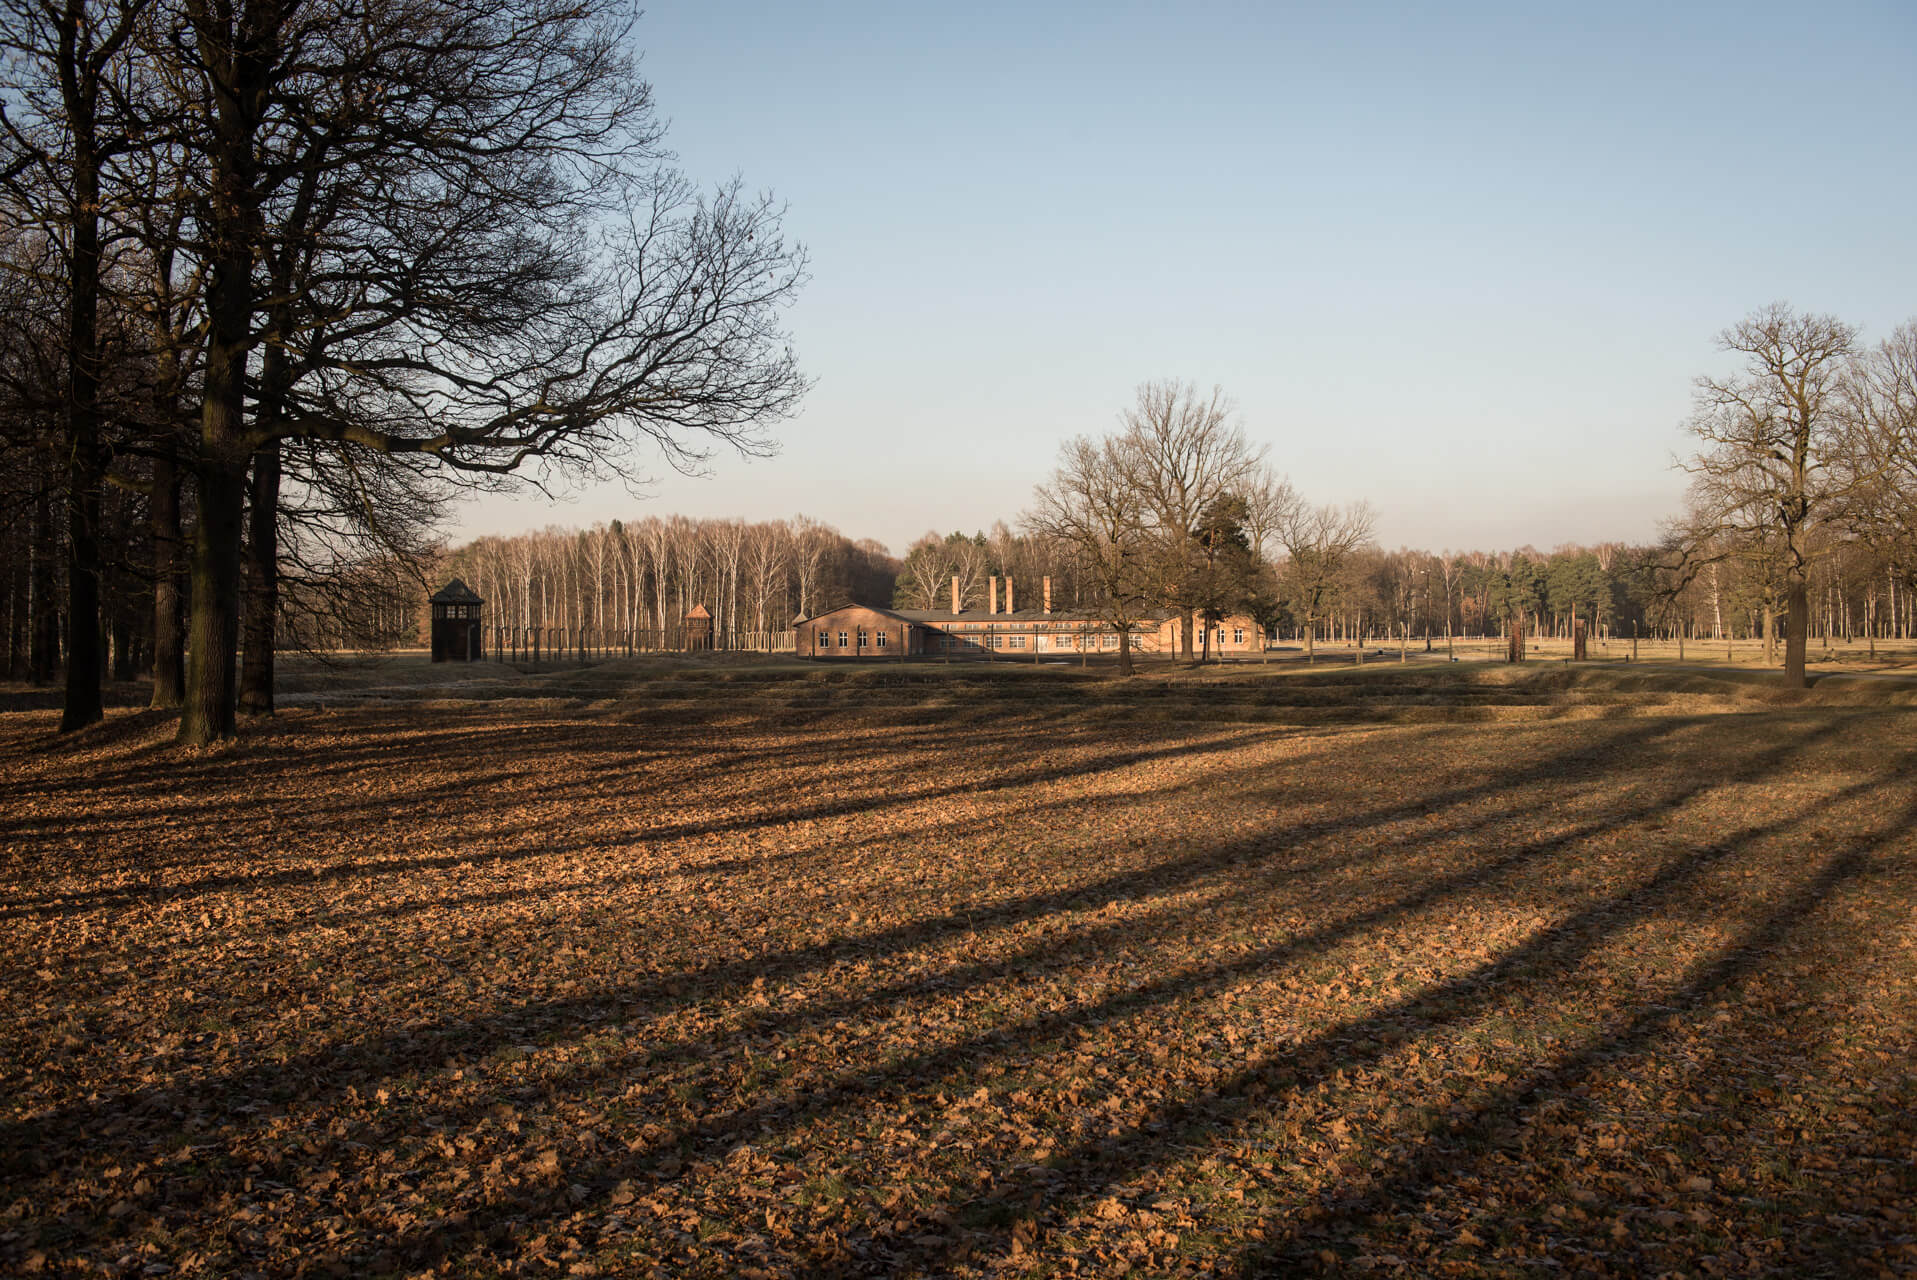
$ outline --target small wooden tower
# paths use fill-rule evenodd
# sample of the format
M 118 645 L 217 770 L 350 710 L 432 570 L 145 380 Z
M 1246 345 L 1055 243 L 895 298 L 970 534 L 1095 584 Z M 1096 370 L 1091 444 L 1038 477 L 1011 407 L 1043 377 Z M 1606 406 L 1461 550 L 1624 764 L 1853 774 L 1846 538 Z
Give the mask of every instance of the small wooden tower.
M 689 651 L 708 650 L 713 647 L 713 617 L 703 604 L 697 604 L 689 611 L 684 620 L 685 649 Z
M 455 661 L 466 662 L 480 660 L 483 656 L 481 621 L 483 600 L 461 580 L 454 579 L 430 598 L 431 610 L 431 658 L 433 662 Z

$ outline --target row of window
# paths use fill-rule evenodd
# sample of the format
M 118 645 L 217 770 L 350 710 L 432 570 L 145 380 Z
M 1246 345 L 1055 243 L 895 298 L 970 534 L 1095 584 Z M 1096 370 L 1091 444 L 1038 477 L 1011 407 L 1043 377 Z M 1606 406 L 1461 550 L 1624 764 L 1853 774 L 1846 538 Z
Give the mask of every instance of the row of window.
M 480 606 L 454 604 L 441 606 L 444 610 L 443 617 L 451 619 L 475 619 L 480 616 L 479 612 Z
M 862 649 L 868 647 L 886 648 L 890 637 L 886 631 L 876 632 L 876 644 L 872 646 L 867 630 L 860 627 L 856 632 L 857 647 Z M 842 648 L 851 647 L 849 643 L 849 633 L 841 629 L 837 634 L 837 647 Z M 831 645 L 829 634 L 826 639 L 826 646 Z

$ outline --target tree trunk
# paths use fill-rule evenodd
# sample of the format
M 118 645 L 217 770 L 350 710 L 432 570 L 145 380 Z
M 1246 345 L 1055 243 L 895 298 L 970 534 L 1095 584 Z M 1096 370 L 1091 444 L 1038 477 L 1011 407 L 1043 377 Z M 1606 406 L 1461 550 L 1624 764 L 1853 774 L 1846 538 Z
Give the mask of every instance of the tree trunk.
M 196 467 L 199 494 L 198 519 L 193 546 L 187 688 L 177 740 L 196 746 L 236 733 L 236 687 L 247 454 L 242 442 L 244 394 L 250 312 L 249 263 L 244 260 L 218 262 L 208 292 L 211 326 L 205 370 L 200 449 Z
M 213 246 L 205 293 L 205 345 L 199 439 L 195 464 L 199 495 L 199 516 L 193 546 L 191 615 L 186 692 L 177 739 L 193 746 L 233 736 L 236 731 L 236 687 L 246 467 L 253 449 L 246 440 L 244 419 L 246 375 L 253 342 L 253 267 L 262 242 L 254 145 L 276 30 L 248 28 L 232 11 L 203 0 L 188 0 L 186 10 L 200 49 L 214 52 L 208 66 L 214 104 L 207 237 Z
M 75 162 L 77 216 L 73 224 L 68 325 L 67 506 L 68 511 L 67 664 L 60 732 L 70 732 L 103 719 L 103 656 L 100 527 L 106 461 L 100 437 L 96 322 L 100 252 L 98 229 L 98 164 L 91 152 L 91 119 L 76 123 L 75 136 L 81 148 Z
M 60 616 L 56 604 L 57 575 L 56 570 L 57 551 L 50 478 L 43 472 L 37 477 L 39 490 L 34 506 L 29 589 L 30 593 L 31 633 L 29 644 L 29 680 L 36 685 L 51 684 L 59 664 Z
M 178 737 L 182 744 L 197 745 L 232 736 L 236 733 L 236 687 L 245 477 L 242 465 L 208 458 L 199 467 L 199 517 L 193 545 L 187 684 Z
M 30 554 L 27 539 L 16 537 L 9 539 L 14 553 L 8 560 L 8 660 L 5 678 L 15 681 L 26 680 L 29 668 L 28 650 L 29 580 Z
M 99 523 L 104 469 L 98 448 L 97 431 L 76 427 L 76 438 L 71 441 L 68 506 L 67 662 L 60 732 L 71 732 L 103 719 L 103 639 L 101 615 Z
M 246 586 L 243 634 L 243 658 L 238 695 L 240 711 L 252 717 L 274 714 L 274 657 L 278 593 L 277 572 L 277 510 L 281 476 L 281 445 L 276 439 L 254 453 L 249 491 L 249 508 L 245 560 Z
M 136 627 L 133 619 L 129 617 L 124 607 L 116 607 L 110 630 L 112 641 L 112 679 L 117 682 L 129 682 L 135 678 L 135 643 Z
M 1182 650 L 1183 656 L 1188 663 L 1193 661 L 1195 652 L 1193 616 L 1190 610 L 1183 610 L 1180 614 L 1179 621 L 1178 640 Z
M 1806 676 L 1808 607 L 1806 583 L 1801 575 L 1792 575 L 1787 585 L 1784 685 L 1788 688 L 1802 689 L 1807 686 Z
M 184 648 L 181 582 L 180 476 L 175 461 L 170 456 L 154 461 L 149 519 L 153 550 L 153 681 L 150 707 L 161 709 L 180 707 L 184 692 Z

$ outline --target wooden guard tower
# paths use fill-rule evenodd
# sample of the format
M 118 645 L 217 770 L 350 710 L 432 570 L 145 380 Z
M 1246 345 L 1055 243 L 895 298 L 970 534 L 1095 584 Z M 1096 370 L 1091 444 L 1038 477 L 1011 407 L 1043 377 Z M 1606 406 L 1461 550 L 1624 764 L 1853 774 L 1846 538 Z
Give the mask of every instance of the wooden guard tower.
M 483 600 L 461 580 L 454 579 L 430 598 L 431 610 L 431 658 L 433 662 L 456 661 L 467 662 L 480 660 L 483 656 L 481 621 Z
M 687 651 L 710 650 L 713 646 L 714 622 L 709 610 L 702 604 L 697 604 L 689 611 L 684 620 L 684 646 Z

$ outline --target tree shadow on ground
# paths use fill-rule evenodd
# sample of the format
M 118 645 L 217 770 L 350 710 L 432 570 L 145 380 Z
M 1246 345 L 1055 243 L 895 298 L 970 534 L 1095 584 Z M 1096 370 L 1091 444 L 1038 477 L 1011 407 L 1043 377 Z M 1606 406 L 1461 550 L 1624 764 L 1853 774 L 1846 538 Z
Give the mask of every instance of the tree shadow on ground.
M 665 866 L 621 872 L 588 837 L 510 856 L 522 892 L 564 892 L 563 906 L 390 939 L 390 921 L 510 905 L 510 884 L 418 903 L 383 901 L 394 885 L 453 871 L 435 855 L 343 862 L 315 887 L 271 869 L 189 881 L 186 901 L 236 910 L 234 929 L 274 916 L 246 904 L 298 892 L 337 899 L 323 960 L 378 996 L 301 1009 L 286 985 L 220 997 L 269 1006 L 275 1037 L 140 1057 L 101 1074 L 80 1057 L 12 1057 L 3 1080 L 33 1087 L 0 1131 L 0 1174 L 29 1228 L 0 1257 L 113 1258 L 162 1238 L 217 1270 L 563 1269 L 577 1261 L 688 1273 L 943 1274 L 1071 1260 L 1093 1270 L 1205 1263 L 1250 1274 L 1396 1257 L 1422 1269 L 1471 1259 L 1502 1268 L 1535 1242 L 1560 1264 L 1630 1270 L 1769 1215 L 1806 1244 L 1790 1256 L 1829 1271 L 1888 1232 L 1817 1224 L 1856 1207 L 1816 1179 L 1781 1198 L 1759 1170 L 1738 1175 L 1766 1211 L 1713 1200 L 1713 1224 L 1651 1217 L 1670 1134 L 1598 1148 L 1557 1130 L 1613 1116 L 1618 1079 L 1651 1079 L 1699 1150 L 1687 1168 L 1723 1187 L 1748 1151 L 1707 1145 L 1724 1104 L 1687 1101 L 1733 1048 L 1790 1029 L 1768 1052 L 1806 1098 L 1870 1069 L 1824 1063 L 1834 1020 L 1908 996 L 1907 969 L 1816 967 L 1824 992 L 1783 962 L 1793 945 L 1866 955 L 1908 907 L 1911 774 L 1898 758 L 1872 771 L 1836 748 L 1849 720 L 1781 716 L 1594 722 L 1553 732 L 1233 734 L 1031 767 L 995 760 L 1040 726 L 916 748 L 977 769 L 969 783 L 913 782 L 914 762 L 860 749 L 874 801 L 778 802 L 793 784 L 837 785 L 805 741 L 770 747 L 752 767 L 797 769 L 789 784 L 739 787 L 740 812 L 678 823 L 662 844 L 714 885 L 707 908 Z M 1892 1139 L 1909 1086 L 1888 1075 L 1854 1112 L 1806 1119 L 1795 1142 L 1843 1166 Z M 19 918 L 39 931 L 124 925 L 173 900 L 162 892 L 26 905 Z M 1577 1159 L 1628 1213 L 1551 1219 L 1544 1204 Z M 485 980 L 463 991 L 383 968 L 410 937 Z M 149 984 L 186 972 L 160 937 L 121 940 Z M 404 755 L 362 748 L 330 778 L 385 777 Z M 793 849 L 724 851 L 773 822 L 793 828 Z M 701 914 L 773 921 L 759 934 L 699 932 Z M 313 796 L 308 816 L 365 817 L 364 802 Z M 1532 1136 L 1537 1176 L 1512 1172 L 1510 1133 Z M 560 752 L 568 730 L 541 730 L 527 748 Z M 815 886 L 817 919 L 780 898 Z M 940 814 L 945 801 L 981 797 L 978 813 Z M 1704 1006 L 1737 996 L 1728 1020 Z

